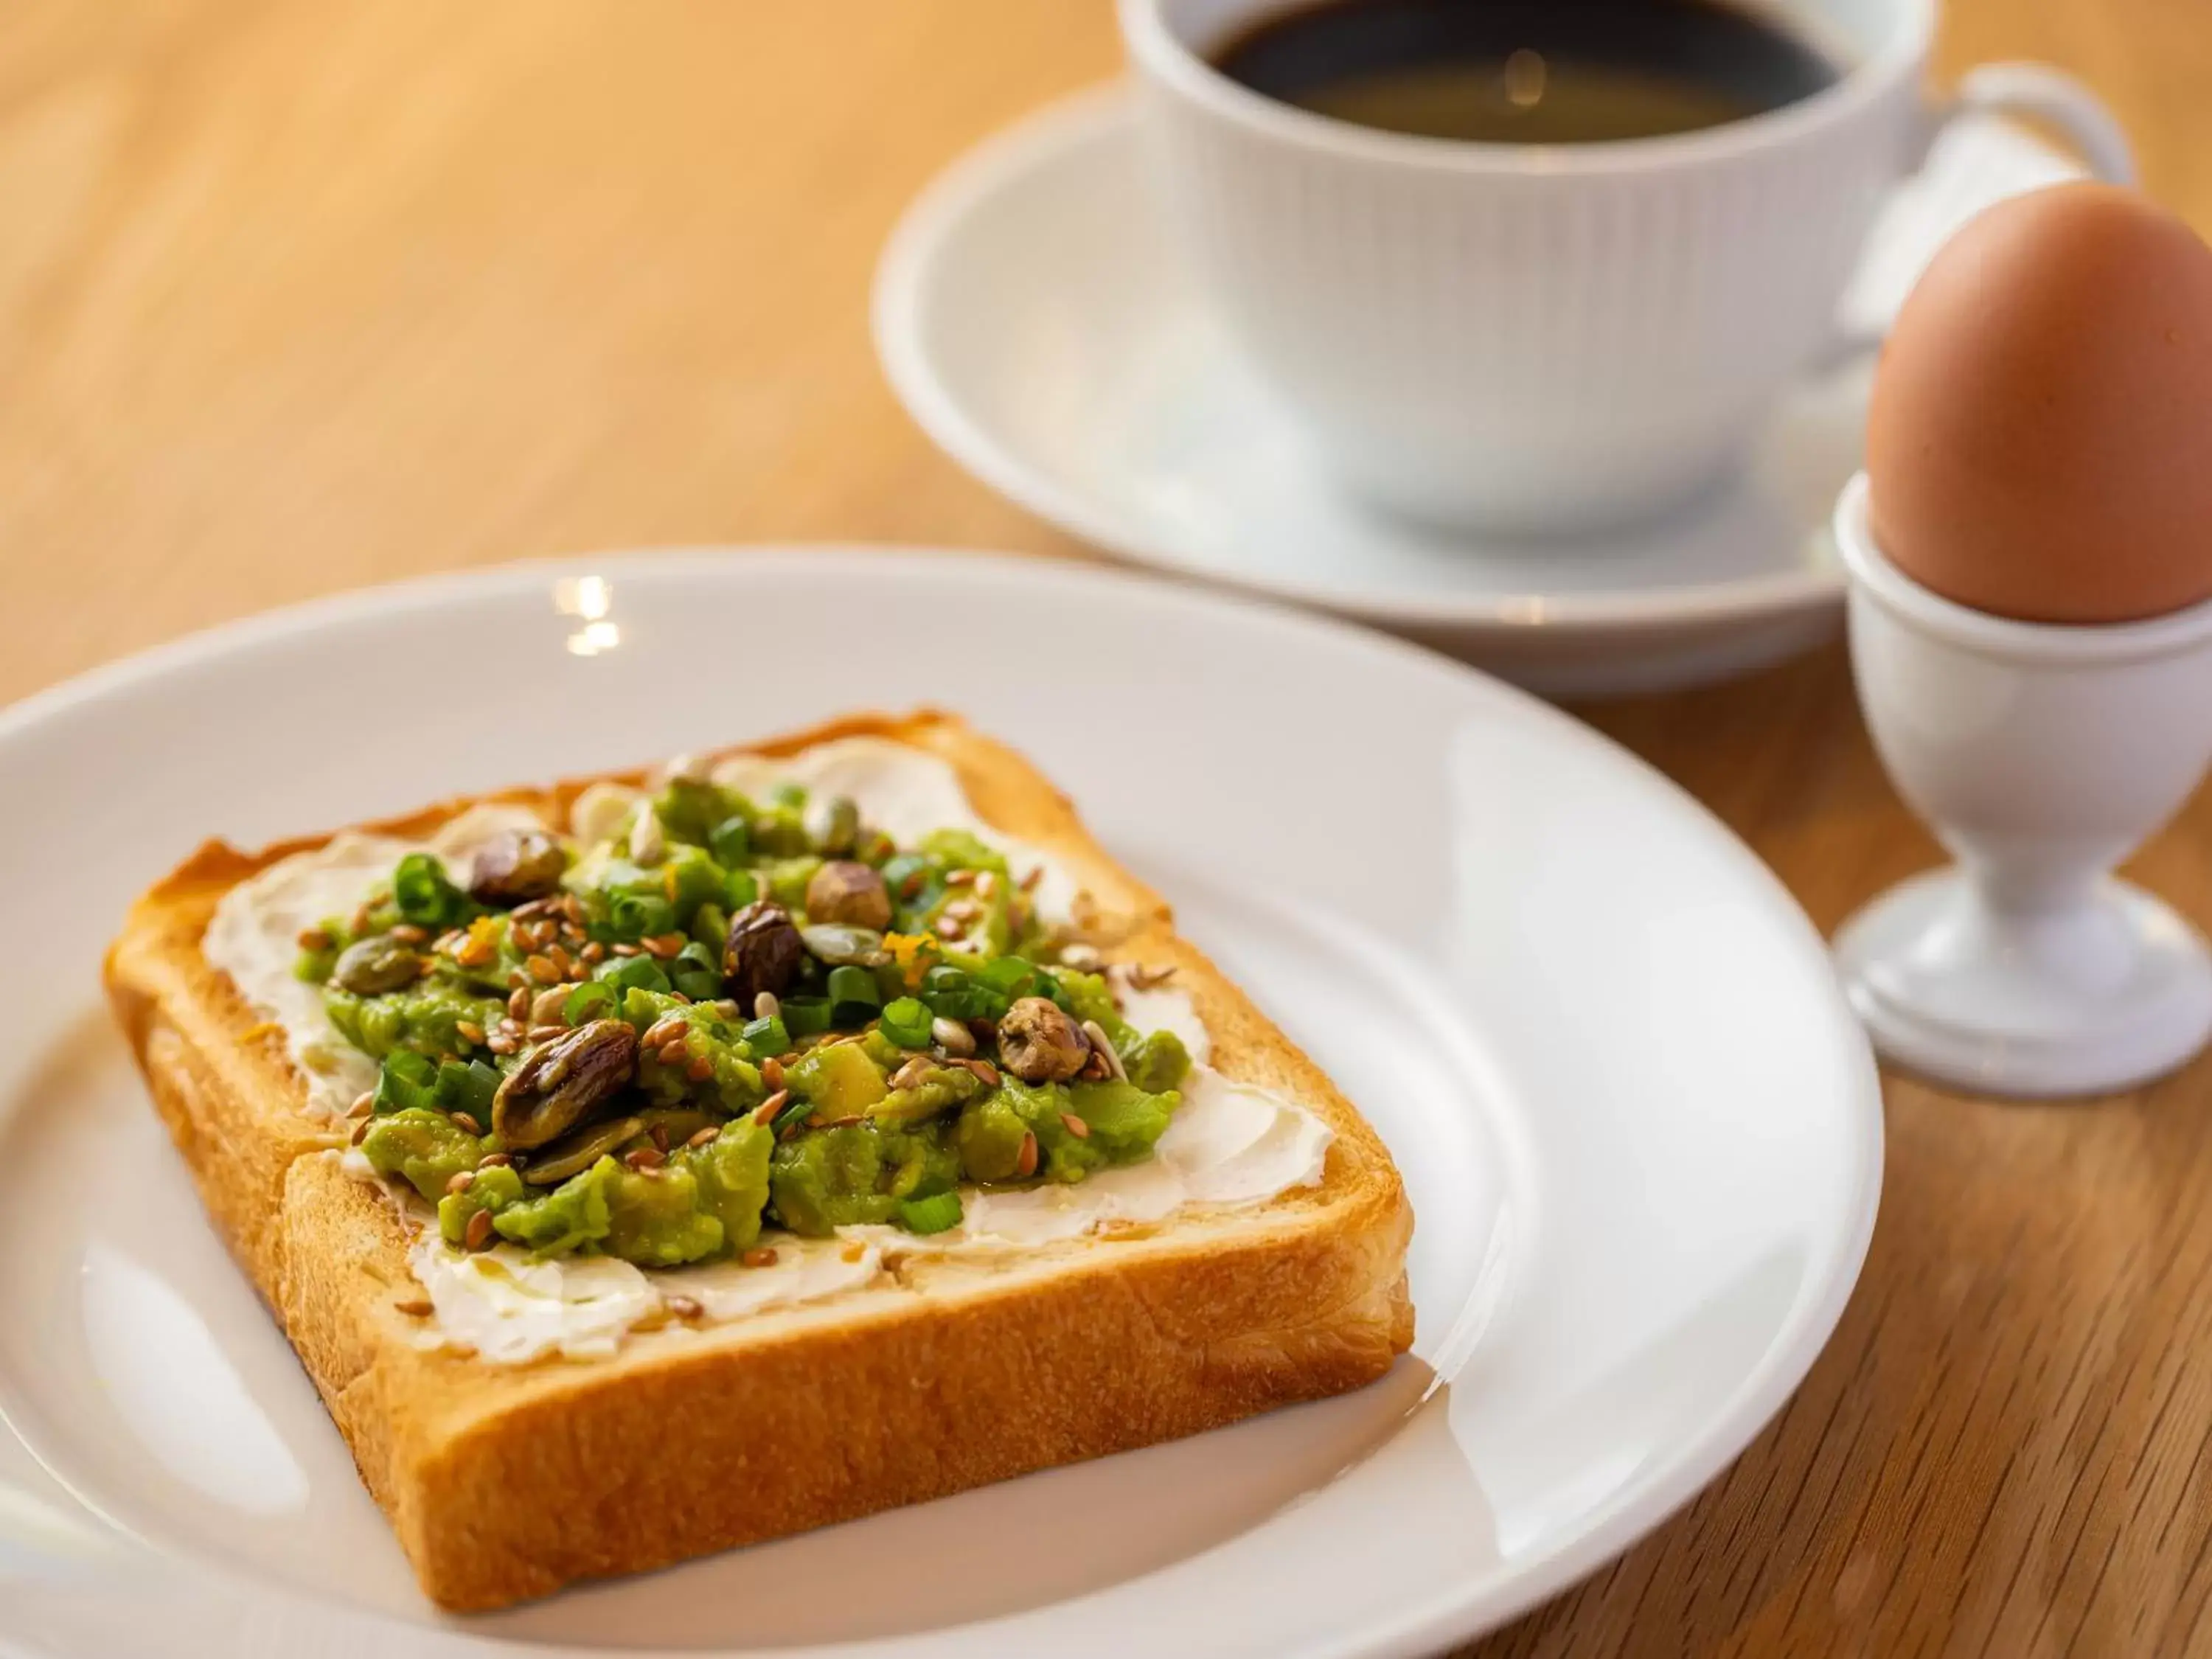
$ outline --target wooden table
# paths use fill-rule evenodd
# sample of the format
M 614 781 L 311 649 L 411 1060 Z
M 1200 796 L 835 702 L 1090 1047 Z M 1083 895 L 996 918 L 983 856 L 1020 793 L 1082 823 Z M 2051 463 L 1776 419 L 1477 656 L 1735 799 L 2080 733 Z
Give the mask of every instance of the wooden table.
M 374 5 L 254 5 L 241 0 L 11 0 L 0 28 L 0 699 L 199 625 L 314 593 L 420 571 L 606 545 L 811 537 L 1002 546 L 1081 557 L 1079 546 L 996 499 L 938 455 L 896 407 L 872 363 L 864 305 L 875 252 L 901 206 L 947 158 L 1026 109 L 1117 68 L 1108 0 L 378 0 Z M 1834 1340 L 1790 1407 L 1717 1486 L 1616 1566 L 1480 1648 L 1485 1654 L 1765 1652 L 2148 1653 L 2212 1643 L 2212 1062 L 2100 1106 L 2002 1107 L 1891 1081 L 1889 1181 L 1866 1275 Z M 1744 684 L 1594 709 L 1590 717 L 1709 801 L 1780 872 L 1822 927 L 1935 854 L 1871 760 L 1837 650 Z M 1945 64 L 2035 54 L 2076 70 L 2116 104 L 2139 143 L 2150 188 L 2212 228 L 2212 19 L 2195 0 L 1958 0 L 1945 32 Z M 2212 803 L 2203 799 L 2138 861 L 2142 879 L 2212 925 Z

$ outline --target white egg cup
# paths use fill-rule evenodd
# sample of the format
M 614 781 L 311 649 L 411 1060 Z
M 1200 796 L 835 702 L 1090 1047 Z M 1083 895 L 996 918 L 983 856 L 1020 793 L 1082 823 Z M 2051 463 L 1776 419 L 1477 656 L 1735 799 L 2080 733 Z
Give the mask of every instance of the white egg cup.
M 1880 756 L 1903 795 L 1958 862 L 1905 881 L 1863 908 L 1838 931 L 1834 952 L 1849 997 L 1883 1057 L 1946 1085 L 1997 1095 L 2041 1097 L 2110 1092 L 2148 1081 L 2187 1062 L 2212 1036 L 2212 955 L 2196 930 L 2164 903 L 2108 872 L 2179 808 L 2212 762 L 2212 601 L 2145 622 L 2087 627 L 2008 621 L 1942 599 L 1899 572 L 1874 543 L 1863 474 L 1840 496 L 1834 530 L 1850 580 L 1848 628 L 1859 699 Z

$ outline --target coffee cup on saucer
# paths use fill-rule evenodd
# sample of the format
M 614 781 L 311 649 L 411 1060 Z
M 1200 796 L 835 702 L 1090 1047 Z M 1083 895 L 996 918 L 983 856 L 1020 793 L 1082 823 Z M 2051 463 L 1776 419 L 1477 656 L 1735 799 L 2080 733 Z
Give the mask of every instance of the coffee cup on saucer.
M 1665 514 L 1737 470 L 1769 405 L 1805 367 L 1839 348 L 1835 313 L 1879 203 L 1956 110 L 2026 112 L 2061 130 L 2095 173 L 2124 181 L 2132 172 L 2124 140 L 2100 104 L 2058 71 L 2023 64 L 1991 65 L 1968 75 L 1954 100 L 1931 109 L 1922 95 L 1934 0 L 1789 0 L 1736 12 L 1720 0 L 1478 7 L 1415 0 L 1120 0 L 1121 21 L 1141 88 L 1145 130 L 1171 215 L 1224 323 L 1254 371 L 1310 438 L 1316 463 L 1356 499 L 1430 524 L 1510 535 L 1575 535 Z

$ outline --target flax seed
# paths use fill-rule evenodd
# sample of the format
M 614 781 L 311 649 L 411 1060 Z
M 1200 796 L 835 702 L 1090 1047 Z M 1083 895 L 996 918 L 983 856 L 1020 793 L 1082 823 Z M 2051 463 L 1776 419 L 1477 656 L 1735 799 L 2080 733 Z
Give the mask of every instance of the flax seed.
M 1063 1127 L 1073 1135 L 1080 1139 L 1089 1139 L 1091 1127 L 1085 1120 L 1073 1113 L 1062 1113 L 1060 1118 Z
M 779 1087 L 753 1112 L 753 1121 L 764 1125 L 771 1122 L 788 1103 L 790 1097 L 787 1090 Z
M 599 942 L 593 941 L 583 945 L 579 954 L 584 963 L 595 965 L 605 960 L 607 954 L 606 947 Z
M 655 1149 L 665 1156 L 670 1150 L 668 1131 L 665 1123 L 655 1123 L 650 1132 L 650 1138 Z
M 641 942 L 644 950 L 657 959 L 670 959 L 679 954 L 688 941 L 684 934 L 672 933 L 647 939 Z
M 349 1118 L 358 1119 L 368 1115 L 373 1110 L 374 1100 L 374 1091 L 363 1091 L 352 1102 L 346 1113 Z
M 625 942 L 618 942 L 611 946 L 614 954 L 623 957 L 634 957 L 641 953 L 641 947 L 635 944 Z
M 689 1058 L 688 1052 L 681 1041 L 666 1042 L 659 1048 L 656 1056 L 661 1065 L 673 1068 L 685 1065 Z
M 496 1152 L 486 1154 L 478 1160 L 477 1169 L 512 1166 L 513 1156 L 507 1152 Z
M 464 1242 L 468 1250 L 476 1251 L 484 1249 L 489 1242 L 493 1231 L 493 1218 L 489 1210 L 477 1210 L 471 1217 L 465 1226 Z
M 632 1170 L 641 1171 L 658 1168 L 665 1162 L 665 1153 L 653 1146 L 635 1149 L 625 1155 L 623 1161 Z
M 902 899 L 910 900 L 919 894 L 925 884 L 926 872 L 918 869 L 910 872 L 900 884 L 899 893 Z
M 328 933 L 319 927 L 308 927 L 299 932 L 295 941 L 301 950 L 312 952 L 328 951 L 333 942 Z
M 471 1135 L 481 1135 L 483 1132 L 482 1126 L 473 1115 L 465 1111 L 458 1111 L 450 1114 L 450 1120 L 457 1127 Z
M 784 1083 L 784 1070 L 782 1061 L 778 1058 L 771 1056 L 762 1062 L 759 1069 L 762 1080 L 771 1091 L 782 1089 Z
M 434 1311 L 434 1304 L 426 1297 L 416 1297 L 394 1304 L 395 1311 L 411 1317 L 420 1317 L 428 1316 Z
M 949 886 L 957 887 L 969 885 L 974 882 L 976 872 L 964 869 L 957 869 L 948 872 L 945 878 L 945 884 Z
M 1026 1133 L 1015 1166 L 1014 1174 L 1017 1179 L 1025 1179 L 1034 1175 L 1038 1164 L 1038 1142 L 1033 1131 Z
M 957 940 L 962 937 L 963 930 L 960 923 L 948 914 L 939 918 L 934 926 L 933 931 L 938 938 L 948 941 Z
M 1025 893 L 1034 891 L 1043 874 L 1043 866 L 1040 864 L 1031 866 L 1021 878 L 1018 884 L 1019 890 Z
M 473 1170 L 465 1170 L 458 1171 L 450 1176 L 445 1187 L 445 1191 L 451 1195 L 466 1191 L 474 1182 L 476 1177 Z
M 552 1024 L 535 1025 L 530 1028 L 526 1034 L 532 1042 L 544 1042 L 564 1035 L 569 1028 L 563 1024 Z
M 356 1124 L 350 1137 L 350 1144 L 357 1147 L 363 1142 L 374 1126 L 374 1119 L 364 1118 Z
M 526 959 L 524 966 L 532 979 L 542 985 L 549 985 L 559 980 L 561 975 L 550 959 L 541 955 L 533 954 Z
M 281 1035 L 283 1029 L 280 1021 L 264 1020 L 253 1024 L 242 1033 L 240 1038 L 240 1042 L 252 1042 L 266 1036 Z
M 693 1058 L 685 1068 L 685 1077 L 692 1083 L 704 1083 L 713 1076 L 713 1063 L 703 1054 Z
M 703 1305 L 695 1298 L 682 1294 L 665 1297 L 665 1304 L 669 1313 L 677 1319 L 688 1322 L 699 1320 L 704 1314 Z
M 565 977 L 573 959 L 568 951 L 561 944 L 551 944 L 546 952 L 549 960 L 552 962 L 560 974 Z
M 685 1144 L 688 1148 L 696 1149 L 709 1145 L 719 1137 L 720 1130 L 717 1127 L 708 1126 L 699 1130 L 688 1139 Z
M 507 1005 L 508 1015 L 513 1020 L 522 1021 L 528 1018 L 532 1004 L 532 995 L 526 988 L 517 988 L 509 996 Z
M 775 1265 L 778 1259 L 778 1252 L 774 1247 L 757 1247 L 745 1251 L 740 1256 L 741 1264 L 749 1267 L 763 1267 Z
M 482 1026 L 471 1021 L 457 1021 L 454 1028 L 457 1035 L 468 1043 L 481 1045 L 485 1042 L 485 1032 Z

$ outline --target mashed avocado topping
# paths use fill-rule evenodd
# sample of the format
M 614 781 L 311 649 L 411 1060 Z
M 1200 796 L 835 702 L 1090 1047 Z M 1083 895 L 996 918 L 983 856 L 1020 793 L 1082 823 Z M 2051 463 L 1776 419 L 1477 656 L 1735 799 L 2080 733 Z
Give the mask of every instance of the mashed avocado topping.
M 1042 919 L 1000 853 L 965 829 L 936 829 L 904 843 L 866 823 L 852 799 L 786 786 L 757 800 L 702 778 L 678 775 L 650 799 L 580 798 L 570 836 L 511 830 L 453 869 L 428 851 L 409 852 L 350 916 L 330 918 L 301 935 L 297 977 L 319 989 L 333 1027 L 379 1067 L 376 1086 L 356 1104 L 356 1142 L 372 1166 L 434 1202 L 443 1238 L 470 1251 L 504 1240 L 543 1258 L 599 1255 L 653 1268 L 727 1257 L 768 1260 L 764 1229 L 819 1237 L 859 1224 L 933 1235 L 961 1225 L 966 1194 L 1063 1187 L 1149 1158 L 1176 1114 L 1192 1060 L 1174 1031 L 1135 1030 L 1086 942 Z

